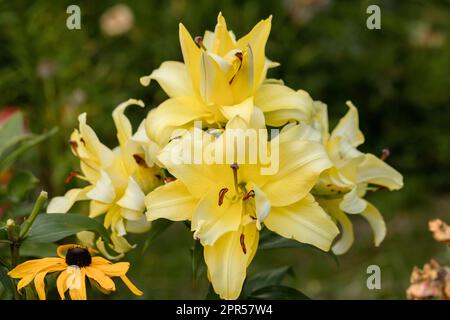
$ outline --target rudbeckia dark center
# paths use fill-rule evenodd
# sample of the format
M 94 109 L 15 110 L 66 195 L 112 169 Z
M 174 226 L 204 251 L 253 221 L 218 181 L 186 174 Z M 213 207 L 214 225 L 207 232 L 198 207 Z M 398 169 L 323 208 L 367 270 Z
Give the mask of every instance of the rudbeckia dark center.
M 66 255 L 65 260 L 68 266 L 69 265 L 76 265 L 79 267 L 83 267 L 91 265 L 92 259 L 91 255 L 87 249 L 79 247 L 73 247 L 75 248 L 68 249 Z

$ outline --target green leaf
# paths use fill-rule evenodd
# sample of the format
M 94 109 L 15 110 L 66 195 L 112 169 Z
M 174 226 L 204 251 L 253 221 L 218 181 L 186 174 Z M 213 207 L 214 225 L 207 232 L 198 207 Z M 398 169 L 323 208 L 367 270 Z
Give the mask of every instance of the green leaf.
M 7 169 L 13 164 L 16 159 L 29 149 L 34 146 L 38 144 L 54 134 L 59 130 L 56 127 L 43 134 L 39 135 L 33 135 L 14 150 L 3 157 L 2 155 L 0 158 L 0 173 L 4 172 Z
M 0 256 L 0 266 L 1 266 L 5 267 L 9 269 L 10 267 L 9 263 L 3 258 Z
M 142 251 L 143 254 L 157 237 L 164 231 L 173 224 L 173 221 L 168 220 L 164 219 L 159 219 L 151 223 L 153 224 L 151 226 L 151 227 L 148 233 L 148 236 L 144 244 Z
M 258 249 L 261 250 L 271 249 L 286 248 L 293 248 L 304 249 L 314 251 L 332 258 L 335 263 L 339 268 L 339 262 L 337 257 L 331 250 L 327 252 L 321 250 L 315 246 L 299 242 L 295 240 L 282 237 L 275 233 L 265 228 L 260 233 L 260 237 Z
M 20 255 L 23 257 L 41 258 L 48 257 L 57 256 L 56 252 L 58 245 L 51 243 L 39 243 L 27 242 L 23 242 L 20 249 Z
M 8 276 L 8 269 L 7 269 L 4 267 L 0 266 L 0 281 L 6 290 L 10 291 L 12 295 L 14 295 L 15 287 L 15 286 L 12 279 Z
M 25 294 L 26 300 L 38 300 L 38 296 L 34 288 L 34 286 L 27 285 L 24 289 L 25 290 Z
M 20 112 L 15 112 L 0 128 L 0 155 L 6 150 L 22 140 L 28 137 L 28 135 L 24 133 L 23 118 L 23 114 Z
M 270 285 L 272 286 L 267 286 L 257 290 L 250 296 L 248 297 L 249 299 L 266 300 L 309 300 L 310 298 L 300 291 L 294 288 L 281 285 Z
M 8 196 L 11 201 L 16 203 L 22 200 L 26 196 L 29 191 L 33 190 L 39 181 L 31 172 L 25 171 L 21 171 L 16 173 L 8 184 L 7 189 Z
M 200 242 L 199 240 L 195 240 L 194 245 L 191 250 L 192 264 L 192 271 L 193 281 L 196 285 L 201 276 L 206 270 L 206 265 L 204 261 L 203 251 L 203 247 Z
M 27 236 L 24 241 L 25 242 L 39 243 L 54 242 L 75 234 L 82 231 L 90 231 L 94 232 L 103 238 L 104 242 L 110 243 L 110 237 L 107 231 L 101 223 L 84 215 L 65 213 L 67 214 L 59 214 L 56 213 L 52 214 L 42 214 L 38 215 Z
M 243 289 L 241 294 L 241 298 L 246 298 L 250 296 L 256 291 L 264 287 L 274 285 L 280 285 L 283 280 L 287 275 L 294 276 L 293 270 L 291 266 L 286 266 L 279 268 L 261 272 L 253 276 L 247 278 L 244 284 Z

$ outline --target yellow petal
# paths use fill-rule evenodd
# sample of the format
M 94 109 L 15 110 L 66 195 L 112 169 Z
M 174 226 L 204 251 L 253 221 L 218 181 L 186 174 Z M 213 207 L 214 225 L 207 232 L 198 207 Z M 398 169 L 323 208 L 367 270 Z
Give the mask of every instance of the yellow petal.
M 376 207 L 370 203 L 367 203 L 367 207 L 361 214 L 369 223 L 374 233 L 374 242 L 375 246 L 379 246 L 385 237 L 386 233 L 386 226 L 383 217 Z
M 339 200 L 324 200 L 319 202 L 320 206 L 338 222 L 341 228 L 340 238 L 333 244 L 332 248 L 333 254 L 340 255 L 346 253 L 352 245 L 354 241 L 354 236 L 353 227 L 352 223 L 345 213 L 339 209 Z
M 148 220 L 152 221 L 161 218 L 177 221 L 189 220 L 192 218 L 192 214 L 198 202 L 197 198 L 193 197 L 183 184 L 182 182 L 177 180 L 166 184 L 157 188 L 148 194 L 145 199 L 145 202 L 147 209 L 146 213 Z
M 47 208 L 47 213 L 65 213 L 69 211 L 75 202 L 88 199 L 86 195 L 92 188 L 92 186 L 88 186 L 84 188 L 70 189 L 64 196 L 56 197 L 52 198 Z
M 271 230 L 288 239 L 294 239 L 300 242 L 313 245 L 324 251 L 328 251 L 334 239 L 339 233 L 337 226 L 318 204 L 310 194 L 307 197 L 289 206 L 281 207 L 273 207 L 265 221 L 265 225 Z
M 86 268 L 85 266 L 86 276 L 94 280 L 104 289 L 108 291 L 115 291 L 116 289 L 115 285 L 111 278 L 105 275 L 102 271 L 95 267 L 89 266 L 87 266 Z
M 90 154 L 94 155 L 95 158 L 99 160 L 102 166 L 106 167 L 110 165 L 112 161 L 113 157 L 112 151 L 103 144 L 100 141 L 92 128 L 86 124 L 86 113 L 84 113 L 79 116 L 79 127 L 81 136 L 83 140 L 81 145 L 78 147 L 84 147 Z
M 109 175 L 102 169 L 100 173 L 100 178 L 92 189 L 86 194 L 88 198 L 107 204 L 113 202 L 116 196 L 113 183 Z
M 255 195 L 254 197 L 256 213 L 257 218 L 259 223 L 265 222 L 264 221 L 268 215 L 271 209 L 271 205 L 268 197 L 267 196 L 257 185 L 252 182 L 250 182 L 248 186 L 249 189 L 254 191 Z
M 209 277 L 216 293 L 223 299 L 236 299 L 239 297 L 243 283 L 246 277 L 246 268 L 250 263 L 256 251 L 258 238 L 258 233 L 254 222 L 244 227 L 242 232 L 236 231 L 226 233 L 215 242 L 212 246 L 206 245 L 204 248 L 204 255 L 208 270 Z
M 194 90 L 198 90 L 200 85 L 200 58 L 201 50 L 197 46 L 193 40 L 191 36 L 183 24 L 179 23 L 179 37 L 184 61 L 190 76 Z
M 122 206 L 120 207 L 140 212 L 142 212 L 145 208 L 144 199 L 145 201 L 145 195 L 144 193 L 131 175 L 128 179 L 128 184 L 124 195 L 117 201 L 117 205 Z
M 365 154 L 364 159 L 359 165 L 356 180 L 357 183 L 369 183 L 378 185 L 383 186 L 391 190 L 397 190 L 403 187 L 403 178 L 401 174 L 382 160 L 378 158 L 371 154 Z
M 142 217 L 138 220 L 126 220 L 125 222 L 125 226 L 127 233 L 134 233 L 139 234 L 147 232 L 151 227 L 151 222 L 147 220 L 146 216 L 144 214 L 140 213 Z
M 250 123 L 254 109 L 253 98 L 251 97 L 238 104 L 231 106 L 221 106 L 220 109 L 224 116 L 229 120 L 231 120 L 237 116 L 238 116 L 248 123 Z
M 358 111 L 356 107 L 349 101 L 347 101 L 346 105 L 350 108 L 347 113 L 339 122 L 333 131 L 330 137 L 343 137 L 350 142 L 353 147 L 360 145 L 364 142 L 364 137 L 362 133 L 359 128 L 359 124 Z
M 45 276 L 49 273 L 59 271 L 66 269 L 66 266 L 62 265 L 59 266 L 51 267 L 44 270 L 36 274 L 35 278 L 34 279 L 34 283 L 36 291 L 40 300 L 44 300 L 46 299 L 45 286 Z
M 353 214 L 357 214 L 360 213 L 366 209 L 367 203 L 367 202 L 358 195 L 358 191 L 356 187 L 354 187 L 351 191 L 345 194 L 341 203 L 339 207 L 343 211 L 347 213 Z
M 47 258 L 29 260 L 17 266 L 8 273 L 9 276 L 13 278 L 21 278 L 29 274 L 35 274 L 49 267 L 54 266 L 65 264 L 65 260 L 57 257 L 51 257 Z
M 161 87 L 166 93 L 170 98 L 177 97 L 185 96 L 189 96 L 193 94 L 192 89 L 192 84 L 188 74 L 188 71 L 185 64 L 180 62 L 174 61 L 164 61 L 158 69 L 154 70 L 149 76 L 145 76 L 140 78 L 141 85 L 148 86 L 152 79 L 157 81 Z
M 111 207 L 111 204 L 106 204 L 95 200 L 91 200 L 93 201 L 90 201 L 89 212 L 89 216 L 92 218 L 94 218 L 101 215 L 106 213 Z
M 256 90 L 254 81 L 255 83 L 254 75 L 255 77 L 254 64 L 254 57 L 252 47 L 248 46 L 244 53 L 238 69 L 231 79 L 229 81 L 234 99 L 237 102 L 242 101 L 248 97 L 253 95 L 254 91 Z
M 115 277 L 119 276 L 124 275 L 128 272 L 130 265 L 128 262 L 117 262 L 119 263 L 110 264 L 112 263 L 106 264 L 93 264 L 92 266 L 99 270 L 100 270 L 105 274 L 111 277 Z
M 254 70 L 255 88 L 260 85 L 263 80 L 264 69 L 266 60 L 265 53 L 265 49 L 266 43 L 270 33 L 271 27 L 271 21 L 272 17 L 270 16 L 269 18 L 261 21 L 245 36 L 241 38 L 237 42 L 237 46 L 243 50 L 248 46 L 252 48 L 254 59 Z
M 225 196 L 223 203 L 219 206 L 219 190 L 211 190 L 198 204 L 192 218 L 191 229 L 195 231 L 195 236 L 198 237 L 203 245 L 213 245 L 221 236 L 230 231 L 237 231 L 241 222 L 242 210 L 242 201 L 229 201 Z
M 313 110 L 313 101 L 309 95 L 298 92 L 284 85 L 268 83 L 269 84 L 263 84 L 258 90 L 255 95 L 255 105 L 259 107 L 264 113 L 277 111 L 285 109 L 288 110 L 297 110 L 300 112 L 298 118 L 286 119 L 286 123 L 290 120 L 305 121 L 309 120 Z
M 194 97 L 178 97 L 176 98 L 168 99 L 157 107 L 157 108 L 150 111 L 146 119 L 146 131 L 150 139 L 162 146 L 166 144 L 172 138 L 172 134 L 176 128 L 190 123 L 197 120 L 206 118 L 210 116 L 209 112 L 204 110 L 198 100 Z
M 205 103 L 208 104 L 231 105 L 233 102 L 233 95 L 226 76 L 213 57 L 209 54 L 202 51 L 200 58 L 200 93 Z
M 279 144 L 279 171 L 274 175 L 269 177 L 269 181 L 261 188 L 268 197 L 272 206 L 286 206 L 298 201 L 305 197 L 310 191 L 316 182 L 321 172 L 330 167 L 331 163 L 322 145 L 318 143 L 309 141 L 292 141 Z
M 68 288 L 67 284 L 67 280 L 70 275 L 70 273 L 69 273 L 65 270 L 58 276 L 56 284 L 59 295 L 62 300 L 65 300 L 65 292 L 66 292 Z
M 132 127 L 130 122 L 124 113 L 127 107 L 131 105 L 137 105 L 143 108 L 145 106 L 142 100 L 130 99 L 120 104 L 115 108 L 112 114 L 113 119 L 116 127 L 117 133 L 117 137 L 120 145 L 125 147 L 125 145 L 132 135 Z
M 136 287 L 129 279 L 126 275 L 119 276 L 125 284 L 130 290 L 132 293 L 139 296 L 143 294 L 143 292 Z
M 79 272 L 75 273 L 75 278 L 73 284 L 72 282 L 72 286 L 69 286 L 69 293 L 72 300 L 87 300 L 86 290 L 85 283 L 85 269 L 80 267 Z
M 235 48 L 235 44 L 227 28 L 226 22 L 224 18 L 220 12 L 217 19 L 217 22 L 214 33 L 214 39 L 213 52 L 219 56 L 223 56 L 231 50 Z

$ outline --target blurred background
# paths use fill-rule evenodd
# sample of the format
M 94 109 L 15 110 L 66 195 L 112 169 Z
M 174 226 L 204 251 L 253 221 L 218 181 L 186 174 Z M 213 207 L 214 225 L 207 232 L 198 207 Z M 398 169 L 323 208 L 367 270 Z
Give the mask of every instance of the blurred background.
M 449 263 L 450 253 L 433 240 L 427 228 L 427 221 L 437 216 L 450 223 L 450 2 L 445 0 L 387 1 L 286 0 L 276 1 L 188 1 L 182 0 L 160 1 L 1 1 L 0 6 L 0 113 L 3 117 L 18 110 L 25 112 L 27 125 L 32 132 L 42 133 L 57 125 L 59 132 L 24 156 L 15 165 L 16 169 L 25 168 L 32 171 L 40 180 L 39 187 L 49 191 L 50 196 L 60 195 L 78 182 L 63 183 L 69 172 L 79 168 L 67 142 L 81 112 L 88 111 L 88 121 L 106 145 L 112 147 L 117 143 L 111 113 L 116 105 L 130 97 L 143 99 L 148 107 L 144 111 L 132 107 L 128 113 L 136 126 L 151 107 L 155 107 L 167 97 L 155 83 L 145 88 L 138 83 L 139 76 L 148 74 L 166 60 L 182 60 L 178 39 L 178 23 L 182 21 L 194 37 L 214 28 L 217 15 L 221 10 L 229 26 L 239 38 L 261 19 L 273 14 L 273 25 L 266 52 L 270 59 L 280 62 L 281 66 L 270 71 L 269 76 L 283 79 L 289 87 L 307 90 L 313 97 L 328 104 L 332 127 L 346 111 L 345 100 L 351 100 L 359 108 L 361 128 L 367 138 L 362 151 L 380 154 L 383 148 L 389 148 L 392 154 L 387 161 L 404 175 L 405 187 L 399 192 L 382 192 L 368 197 L 384 215 L 388 228 L 387 237 L 379 248 L 374 248 L 370 227 L 361 219 L 354 217 L 356 242 L 348 253 L 339 257 L 339 263 L 315 251 L 296 249 L 277 249 L 259 252 L 249 269 L 249 274 L 271 268 L 292 265 L 295 272 L 286 282 L 313 298 L 352 299 L 378 298 L 404 299 L 412 267 L 421 265 L 433 257 L 442 263 Z M 177 299 L 205 297 L 208 285 L 205 279 L 193 286 L 190 250 L 193 244 L 191 233 L 183 224 L 174 224 L 144 251 L 145 236 L 132 237 L 140 245 L 126 257 L 132 262 L 131 278 L 146 292 L 144 298 Z M 368 290 L 366 268 L 373 264 L 380 265 L 382 274 L 381 290 Z M 66 29 L 67 7 L 75 3 L 81 7 L 81 30 Z M 375 3 L 381 7 L 381 30 L 368 30 L 366 7 Z M 130 297 L 127 290 L 119 290 L 108 298 L 115 299 Z M 29 193 L 30 200 L 37 195 Z

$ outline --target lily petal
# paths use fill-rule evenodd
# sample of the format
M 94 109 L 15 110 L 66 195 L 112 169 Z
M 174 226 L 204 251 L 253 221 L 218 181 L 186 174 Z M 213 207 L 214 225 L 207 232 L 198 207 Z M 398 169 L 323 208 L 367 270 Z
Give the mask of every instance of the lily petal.
M 397 190 L 403 187 L 403 178 L 401 174 L 382 160 L 371 154 L 365 154 L 364 159 L 359 165 L 356 180 L 357 183 L 370 183 L 386 187 L 390 190 Z
M 322 209 L 310 194 L 307 197 L 289 206 L 281 207 L 273 207 L 264 224 L 271 230 L 288 239 L 294 239 L 300 242 L 313 245 L 324 251 L 328 251 L 335 237 L 339 234 L 339 230 L 333 221 Z
M 370 203 L 367 203 L 367 207 L 361 214 L 369 223 L 374 233 L 374 242 L 375 246 L 379 246 L 385 237 L 386 233 L 386 225 L 383 217 L 376 207 Z
M 246 274 L 246 269 L 254 255 L 256 249 L 258 238 L 258 234 L 255 223 L 246 225 L 241 232 L 236 231 L 226 233 L 215 242 L 213 246 L 205 245 L 204 252 L 205 261 L 208 267 L 208 274 L 216 293 L 223 299 L 236 299 L 239 297 Z
M 153 221 L 160 218 L 168 219 L 174 221 L 190 220 L 198 202 L 198 198 L 193 197 L 181 181 L 175 180 L 157 188 L 148 194 L 145 199 L 145 203 L 147 210 L 146 214 L 149 221 Z

